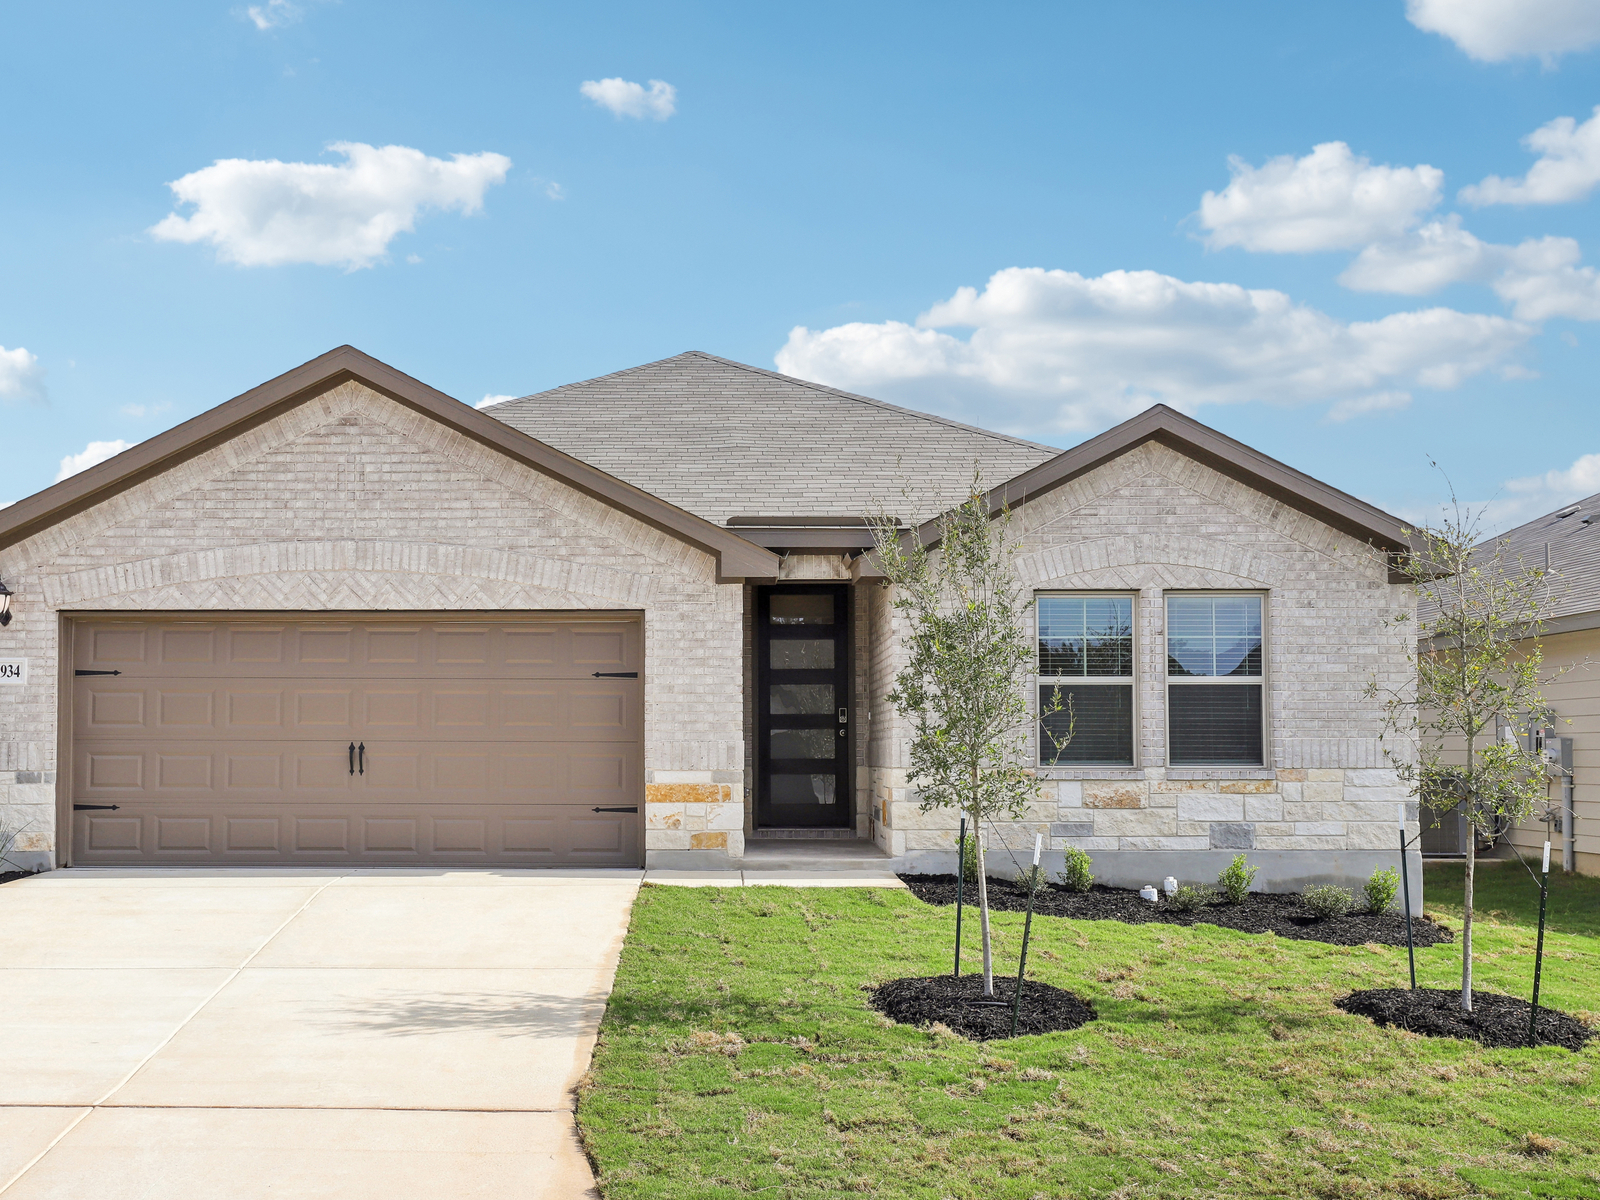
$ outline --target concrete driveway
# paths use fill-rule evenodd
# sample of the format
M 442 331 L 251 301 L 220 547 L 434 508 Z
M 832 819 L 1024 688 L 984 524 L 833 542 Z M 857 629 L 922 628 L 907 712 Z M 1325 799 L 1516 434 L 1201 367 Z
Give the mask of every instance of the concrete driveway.
M 236 1198 L 565 1200 L 594 1194 L 591 1173 L 575 1137 L 572 1087 L 587 1067 L 641 873 L 636 871 L 309 871 L 68 869 L 0 887 L 0 1194 L 7 1200 L 232 1200 Z

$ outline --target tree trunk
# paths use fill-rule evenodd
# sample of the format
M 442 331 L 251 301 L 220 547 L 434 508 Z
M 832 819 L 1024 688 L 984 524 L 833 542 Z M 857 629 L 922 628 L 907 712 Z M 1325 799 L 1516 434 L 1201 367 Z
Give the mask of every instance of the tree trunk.
M 1469 818 L 1467 834 L 1464 904 L 1464 917 L 1462 937 L 1462 977 L 1461 1006 L 1465 1012 L 1473 1011 L 1472 966 L 1472 930 L 1474 895 L 1476 826 Z
M 988 998 L 994 996 L 992 946 L 990 916 L 987 898 L 986 875 L 986 863 L 983 840 L 979 835 L 976 839 L 982 953 L 983 995 Z

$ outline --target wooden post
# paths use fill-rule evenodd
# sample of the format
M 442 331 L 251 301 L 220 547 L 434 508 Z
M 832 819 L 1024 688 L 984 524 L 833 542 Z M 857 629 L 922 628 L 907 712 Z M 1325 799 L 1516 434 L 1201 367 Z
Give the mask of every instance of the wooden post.
M 1010 1036 L 1016 1037 L 1019 1016 L 1021 991 L 1024 979 L 1029 938 L 1031 933 L 1031 920 L 1038 883 L 1037 877 L 1042 846 L 1042 834 L 1036 834 L 1033 864 L 1034 874 L 1030 878 L 1024 932 L 1019 963 L 1019 967 L 1012 1005 Z
M 960 969 L 963 886 L 964 882 L 964 848 L 967 819 L 964 815 L 960 821 L 960 830 L 958 838 L 957 889 L 957 905 L 953 978 L 959 981 Z
M 1538 933 L 1537 937 L 1535 969 L 1529 1029 L 1529 1045 L 1535 1045 L 1537 1015 L 1541 977 L 1542 955 L 1546 918 L 1546 909 L 1550 860 L 1550 843 L 1547 839 L 1544 844 Z

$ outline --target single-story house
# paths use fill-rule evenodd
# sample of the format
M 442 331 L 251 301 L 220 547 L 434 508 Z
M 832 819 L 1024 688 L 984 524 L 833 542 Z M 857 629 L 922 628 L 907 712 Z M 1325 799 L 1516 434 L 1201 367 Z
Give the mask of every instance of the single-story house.
M 962 499 L 976 468 L 1013 515 L 1021 572 L 1037 596 L 1038 688 L 1060 686 L 1074 698 L 1077 735 L 1037 758 L 1040 798 L 1025 818 L 990 835 L 1020 850 L 1043 832 L 1053 866 L 1067 847 L 1088 848 L 1105 880 L 1210 879 L 1235 853 L 1247 852 L 1270 888 L 1361 877 L 1396 860 L 1398 785 L 1379 748 L 1381 713 L 1365 686 L 1404 683 L 1406 637 L 1383 622 L 1415 601 L 1392 567 L 1407 543 L 1401 521 L 1161 405 L 1065 451 L 695 352 L 479 410 L 343 346 L 0 512 L 0 580 L 11 590 L 11 622 L 0 631 L 0 804 L 33 864 L 270 864 L 736 867 L 752 839 L 856 838 L 910 870 L 951 869 L 955 814 L 921 812 L 906 776 L 906 730 L 884 699 L 900 660 L 900 626 L 871 555 L 864 515 L 909 488 L 920 519 Z

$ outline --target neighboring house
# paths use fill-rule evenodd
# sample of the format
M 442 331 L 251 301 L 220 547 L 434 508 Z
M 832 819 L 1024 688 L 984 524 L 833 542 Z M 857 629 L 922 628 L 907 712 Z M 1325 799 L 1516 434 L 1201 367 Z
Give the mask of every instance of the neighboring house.
M 1537 856 L 1546 837 L 1552 841 L 1553 863 L 1559 865 L 1566 853 L 1579 873 L 1600 875 L 1600 495 L 1595 495 L 1529 522 L 1491 540 L 1504 545 L 1507 560 L 1549 570 L 1551 583 L 1541 641 L 1545 665 L 1560 673 L 1542 692 L 1556 719 L 1543 725 L 1551 740 L 1550 808 L 1560 811 L 1560 822 L 1545 822 L 1545 809 L 1509 831 L 1504 841 L 1527 856 Z M 1423 835 L 1424 852 L 1439 854 L 1465 853 L 1465 823 L 1453 814 L 1440 819 L 1430 817 Z M 1569 824 L 1565 810 L 1570 806 L 1576 819 Z
M 920 812 L 905 775 L 905 728 L 884 700 L 900 660 L 900 626 L 871 558 L 863 515 L 909 490 L 919 518 L 961 500 L 976 469 L 1013 510 L 1021 573 L 1039 598 L 1040 685 L 1073 693 L 1077 732 L 1062 754 L 1038 765 L 1042 797 L 1026 819 L 994 834 L 1019 850 L 1044 832 L 1054 865 L 1068 846 L 1088 847 L 1108 881 L 1211 878 L 1234 853 L 1248 851 L 1268 887 L 1361 876 L 1394 860 L 1397 785 L 1379 750 L 1380 708 L 1362 695 L 1368 681 L 1404 685 L 1405 642 L 1382 622 L 1415 602 L 1387 559 L 1406 546 L 1402 522 L 1160 406 L 1065 452 L 694 352 L 478 412 L 346 346 L 0 512 L 0 579 L 16 593 L 0 659 L 26 660 L 26 682 L 0 689 L 5 807 L 37 864 L 316 864 L 737 866 L 749 838 L 844 835 L 870 841 L 911 869 L 951 868 L 954 814 Z

